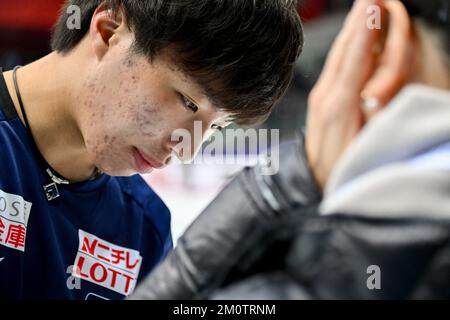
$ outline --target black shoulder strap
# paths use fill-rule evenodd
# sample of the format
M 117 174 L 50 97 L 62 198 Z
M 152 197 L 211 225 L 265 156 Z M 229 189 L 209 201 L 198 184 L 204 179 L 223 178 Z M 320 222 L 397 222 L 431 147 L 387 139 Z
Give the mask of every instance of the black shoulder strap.
M 18 115 L 11 97 L 8 90 L 3 74 L 3 70 L 0 66 L 0 109 L 4 114 L 8 120 L 11 120 L 18 117 Z

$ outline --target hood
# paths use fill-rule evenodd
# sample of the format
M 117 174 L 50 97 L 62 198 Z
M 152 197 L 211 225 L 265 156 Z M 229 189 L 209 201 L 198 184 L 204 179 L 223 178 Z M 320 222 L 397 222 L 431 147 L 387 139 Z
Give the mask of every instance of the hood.
M 320 209 L 321 214 L 346 213 L 360 215 L 385 217 L 416 216 L 443 218 L 450 218 L 450 92 L 416 84 L 407 86 L 363 129 L 339 160 L 328 181 Z

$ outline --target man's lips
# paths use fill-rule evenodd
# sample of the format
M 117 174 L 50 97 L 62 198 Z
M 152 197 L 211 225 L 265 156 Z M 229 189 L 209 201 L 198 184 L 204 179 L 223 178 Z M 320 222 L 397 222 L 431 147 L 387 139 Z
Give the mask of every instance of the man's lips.
M 152 159 L 140 150 L 138 148 L 134 148 L 134 152 L 136 161 L 137 168 L 139 172 L 146 172 L 150 171 L 155 168 L 158 169 L 163 167 L 164 165 L 157 162 Z

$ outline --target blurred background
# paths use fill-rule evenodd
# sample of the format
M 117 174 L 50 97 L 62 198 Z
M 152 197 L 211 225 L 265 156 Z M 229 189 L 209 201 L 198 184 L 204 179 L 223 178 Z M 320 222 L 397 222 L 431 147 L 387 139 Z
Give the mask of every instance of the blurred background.
M 330 47 L 341 27 L 345 17 L 352 4 L 353 0 L 302 0 L 299 5 L 298 10 L 304 24 L 305 44 L 303 53 L 296 66 L 295 77 L 287 94 L 268 120 L 259 128 L 266 129 L 279 129 L 281 142 L 295 138 L 296 132 L 304 126 L 307 106 L 307 96 L 319 75 Z M 174 243 L 189 225 L 214 198 L 232 176 L 241 169 L 244 165 L 194 164 L 188 165 L 174 164 L 167 168 L 145 176 L 146 180 L 165 202 L 172 212 L 172 230 Z M 15 66 L 29 63 L 49 53 L 51 29 L 65 0 L 0 0 L 0 66 L 5 70 L 11 69 Z M 231 147 L 225 147 L 222 152 L 246 159 L 238 162 L 252 163 L 258 157 L 247 149 L 237 150 L 234 141 L 227 141 Z M 226 130 L 215 134 L 226 135 Z

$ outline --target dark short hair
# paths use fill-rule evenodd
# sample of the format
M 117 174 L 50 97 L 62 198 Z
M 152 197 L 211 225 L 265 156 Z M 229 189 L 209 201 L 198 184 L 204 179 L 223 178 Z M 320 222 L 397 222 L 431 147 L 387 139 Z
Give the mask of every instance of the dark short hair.
M 450 55 L 450 5 L 449 0 L 401 0 L 405 6 L 409 13 L 411 17 L 420 19 L 427 25 L 433 29 L 440 31 L 444 37 L 444 46 L 443 46 L 446 50 L 448 55 Z
M 54 30 L 52 40 L 52 49 L 62 53 L 68 52 L 78 44 L 88 31 L 93 14 L 98 6 L 103 3 L 110 5 L 114 11 L 122 7 L 127 17 L 128 26 L 135 34 L 134 51 L 143 54 L 151 60 L 165 49 L 170 49 L 175 59 L 176 66 L 200 85 L 207 95 L 218 108 L 232 114 L 234 122 L 244 125 L 254 124 L 265 120 L 278 100 L 282 97 L 288 87 L 293 75 L 293 67 L 302 50 L 303 44 L 303 30 L 296 8 L 296 0 L 68 0 L 62 10 Z M 81 29 L 72 31 L 65 25 L 69 16 L 67 12 L 68 5 L 77 5 L 81 10 Z

